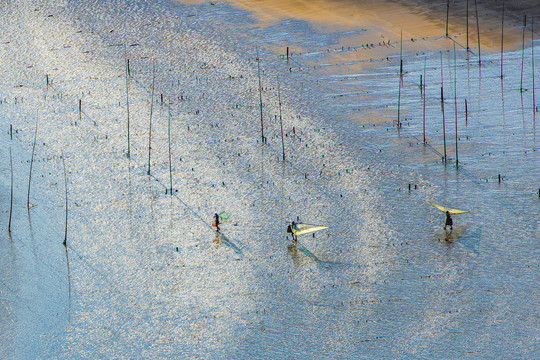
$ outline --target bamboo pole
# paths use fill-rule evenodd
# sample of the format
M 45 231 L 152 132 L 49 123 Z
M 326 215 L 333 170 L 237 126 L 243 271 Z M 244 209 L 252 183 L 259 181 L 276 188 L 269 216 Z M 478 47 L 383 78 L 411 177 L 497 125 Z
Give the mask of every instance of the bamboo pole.
M 11 172 L 10 201 L 10 211 L 9 216 L 8 231 L 10 235 L 12 235 L 11 234 L 12 214 L 13 210 L 14 184 L 13 166 L 11 145 L 10 148 L 10 168 Z
M 125 73 L 126 89 L 126 94 L 127 116 L 127 157 L 130 158 L 130 124 L 129 93 L 129 80 L 130 76 L 129 63 L 129 59 L 126 59 L 126 69 Z
M 263 112 L 262 91 L 262 87 L 260 69 L 260 60 L 258 50 L 257 48 L 257 60 L 258 74 L 259 90 L 260 110 L 261 130 L 261 141 L 263 145 L 266 141 L 265 140 L 264 133 Z
M 403 70 L 402 49 L 403 40 L 402 35 L 402 31 L 401 29 L 400 36 L 400 74 L 399 78 L 398 95 L 398 101 L 397 122 L 397 126 L 398 130 L 401 126 L 400 117 L 400 104 L 401 92 L 403 77 Z
M 465 99 L 465 111 L 466 127 L 468 124 L 468 108 L 467 99 Z
M 443 131 L 443 135 L 444 155 L 443 160 L 446 166 L 447 158 L 446 135 L 445 130 L 445 117 L 444 100 L 443 79 L 443 69 L 442 52 L 440 52 L 441 64 L 441 103 L 442 115 Z
M 68 197 L 67 178 L 67 174 L 66 170 L 65 161 L 63 153 L 62 154 L 62 159 L 64 176 L 65 184 L 65 235 L 63 243 L 65 247 L 67 243 L 68 223 Z
M 170 192 L 171 197 L 173 193 L 172 180 L 172 165 L 171 146 L 171 111 L 169 106 L 168 127 L 168 148 L 169 162 Z
M 523 91 L 523 84 L 524 64 L 524 59 L 525 37 L 526 19 L 526 15 L 524 15 L 523 25 L 522 36 L 522 54 L 521 71 L 520 90 L 521 94 Z
M 282 115 L 282 111 L 280 91 L 280 87 L 279 78 L 278 79 L 278 96 L 279 112 L 280 126 L 281 132 L 282 152 L 282 158 L 284 163 L 286 159 L 285 154 L 284 137 L 283 124 Z
M 458 150 L 458 127 L 457 96 L 457 67 L 456 56 L 456 52 L 455 41 L 454 44 L 454 89 L 455 121 L 455 141 L 456 163 L 456 167 L 457 169 L 459 165 Z
M 423 140 L 424 146 L 426 143 L 425 125 L 426 101 L 426 61 L 427 63 L 426 56 L 425 55 L 424 68 L 424 73 L 423 90 L 422 95 L 423 93 Z
M 446 11 L 446 37 L 448 38 L 449 35 L 448 30 L 449 14 L 450 0 L 447 0 Z
M 151 152 L 152 148 L 151 144 L 152 132 L 152 126 L 153 104 L 154 95 L 155 83 L 155 59 L 153 59 L 152 62 L 152 76 L 151 97 L 150 107 L 149 124 L 149 132 L 148 159 L 148 167 L 147 174 L 150 175 L 151 173 Z
M 500 68 L 501 68 L 500 74 L 501 80 L 503 77 L 503 58 L 504 46 L 503 48 L 504 40 L 504 14 L 505 6 L 504 8 L 504 3 L 503 1 L 502 8 L 501 27 L 501 64 Z
M 534 118 L 536 113 L 535 96 L 535 76 L 534 55 L 534 17 L 531 17 L 531 53 L 532 73 L 532 89 L 533 109 L 533 116 Z
M 466 3 L 466 45 L 467 55 L 467 59 L 469 59 L 469 54 L 470 50 L 469 43 L 469 0 L 467 0 Z
M 478 61 L 480 66 L 481 64 L 481 49 L 480 36 L 479 25 L 479 21 L 477 5 L 477 0 L 475 0 L 475 7 L 476 19 L 477 31 L 478 49 L 478 56 L 479 60 Z
M 36 142 L 37 137 L 38 125 L 38 116 L 36 116 L 36 123 L 35 127 L 34 138 L 31 157 L 29 175 L 28 187 L 27 196 L 27 209 L 30 209 L 30 200 L 29 202 L 30 196 L 32 173 L 34 158 Z

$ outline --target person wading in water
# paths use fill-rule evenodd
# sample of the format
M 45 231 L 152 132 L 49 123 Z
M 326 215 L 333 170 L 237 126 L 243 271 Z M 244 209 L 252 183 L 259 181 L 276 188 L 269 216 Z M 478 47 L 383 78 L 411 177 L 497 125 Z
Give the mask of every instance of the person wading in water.
M 216 231 L 219 232 L 220 232 L 220 228 L 219 226 L 220 222 L 220 218 L 218 214 L 216 213 L 215 212 L 214 219 L 214 224 L 212 224 L 216 227 Z
M 447 226 L 451 226 L 450 227 L 451 232 L 453 228 L 453 221 L 450 215 L 449 211 L 446 211 L 446 217 L 444 229 L 446 232 Z
M 292 234 L 292 238 L 295 243 L 297 241 L 297 237 L 294 232 L 294 231 L 296 227 L 296 223 L 293 221 L 292 223 L 288 225 L 287 229 L 287 233 L 291 233 Z

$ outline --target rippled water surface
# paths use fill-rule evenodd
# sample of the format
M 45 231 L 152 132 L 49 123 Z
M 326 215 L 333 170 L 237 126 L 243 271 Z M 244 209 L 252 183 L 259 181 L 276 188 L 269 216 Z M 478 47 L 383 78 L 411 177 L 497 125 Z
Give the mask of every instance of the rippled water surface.
M 479 67 L 476 45 L 464 51 L 463 32 L 446 39 L 433 18 L 407 32 L 402 45 L 397 28 L 370 20 L 364 25 L 324 23 L 295 8 L 296 15 L 261 18 L 248 4 L 121 1 L 33 2 L 21 0 L 3 4 L 0 48 L 2 144 L 0 148 L 0 203 L 2 207 L 0 246 L 0 355 L 8 358 L 538 358 L 539 317 L 539 152 L 533 70 L 540 48 L 532 45 L 528 27 L 524 50 L 514 40 L 504 56 L 502 81 L 500 53 L 488 41 Z M 285 231 L 288 220 L 331 226 L 327 231 L 301 237 L 294 245 Z M 471 211 L 455 217 L 452 233 L 443 231 L 444 215 L 428 202 Z M 214 212 L 226 211 L 230 218 L 217 236 L 211 225 Z M 36 139 L 29 210 L 26 205 L 34 135 Z M 8 231 L 11 198 L 11 155 L 14 179 L 11 235 Z M 523 29 L 510 24 L 508 32 L 519 39 Z M 399 10 L 413 22 L 420 14 Z M 68 208 L 66 248 L 62 244 L 66 236 L 66 187 Z M 404 73 L 400 78 L 400 47 Z

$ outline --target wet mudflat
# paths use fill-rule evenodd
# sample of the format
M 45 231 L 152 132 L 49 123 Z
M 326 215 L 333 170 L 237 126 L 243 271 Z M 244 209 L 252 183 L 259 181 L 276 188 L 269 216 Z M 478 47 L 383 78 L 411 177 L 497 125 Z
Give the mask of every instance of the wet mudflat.
M 159 1 L 151 4 L 91 1 L 63 4 L 13 2 L 1 9 L 4 17 L 11 20 L 2 25 L 2 148 L 1 322 L 2 355 L 9 358 L 137 357 L 242 358 L 427 358 L 536 357 L 538 340 L 538 147 L 533 97 L 530 29 L 524 53 L 524 87 L 521 82 L 522 50 L 518 43 L 504 54 L 503 82 L 500 78 L 500 55 L 493 49 L 486 50 L 479 68 L 475 49 L 468 55 L 459 39 L 454 67 L 453 42 L 440 34 L 403 42 L 404 73 L 400 91 L 400 37 L 381 37 L 364 29 L 321 28 L 309 19 L 282 19 L 266 22 L 229 3 L 184 4 Z M 295 246 L 286 237 L 286 222 L 296 219 L 332 226 L 329 230 L 301 238 Z M 442 228 L 444 216 L 427 201 L 471 211 L 454 217 L 455 230 L 448 236 Z M 15 195 L 11 237 L 7 232 L 10 198 L 9 148 L 14 163 Z M 38 128 L 29 212 L 26 208 L 28 176 L 36 119 Z M 224 210 L 230 215 L 219 237 L 211 227 L 212 214 Z M 67 246 L 63 246 L 65 223 L 65 189 L 62 156 L 66 164 L 69 212 Z M 261 70 L 264 146 L 262 141 L 258 86 L 257 51 Z M 286 162 L 283 158 L 278 96 L 279 82 Z M 459 164 L 456 168 L 455 106 L 457 102 Z M 442 129 L 441 83 L 444 87 L 445 136 Z M 422 141 L 424 113 L 427 145 Z M 291 51 L 289 61 L 284 57 L 287 45 Z M 443 162 L 445 137 L 447 161 Z

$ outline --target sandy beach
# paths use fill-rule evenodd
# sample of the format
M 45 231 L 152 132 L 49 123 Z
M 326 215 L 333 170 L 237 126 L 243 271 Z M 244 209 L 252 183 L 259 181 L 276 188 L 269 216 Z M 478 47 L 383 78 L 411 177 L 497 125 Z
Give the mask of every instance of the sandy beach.
M 2 133 L 0 152 L 0 357 L 8 359 L 47 358 L 162 358 L 223 359 L 340 358 L 421 359 L 536 358 L 539 354 L 539 204 L 536 76 L 540 49 L 530 22 L 523 28 L 522 15 L 540 15 L 534 1 L 518 1 L 505 8 L 503 54 L 501 58 L 501 1 L 478 1 L 481 65 L 474 2 L 469 2 L 469 48 L 467 52 L 466 1 L 450 1 L 448 38 L 446 32 L 446 3 L 411 1 L 158 1 L 88 0 L 80 1 L 12 0 L 0 6 L 0 114 Z M 324 231 L 301 236 L 295 244 L 285 229 L 291 221 L 330 226 Z M 470 211 L 455 217 L 452 232 L 443 231 L 444 214 L 428 202 Z M 219 234 L 212 225 L 214 213 L 228 213 Z

